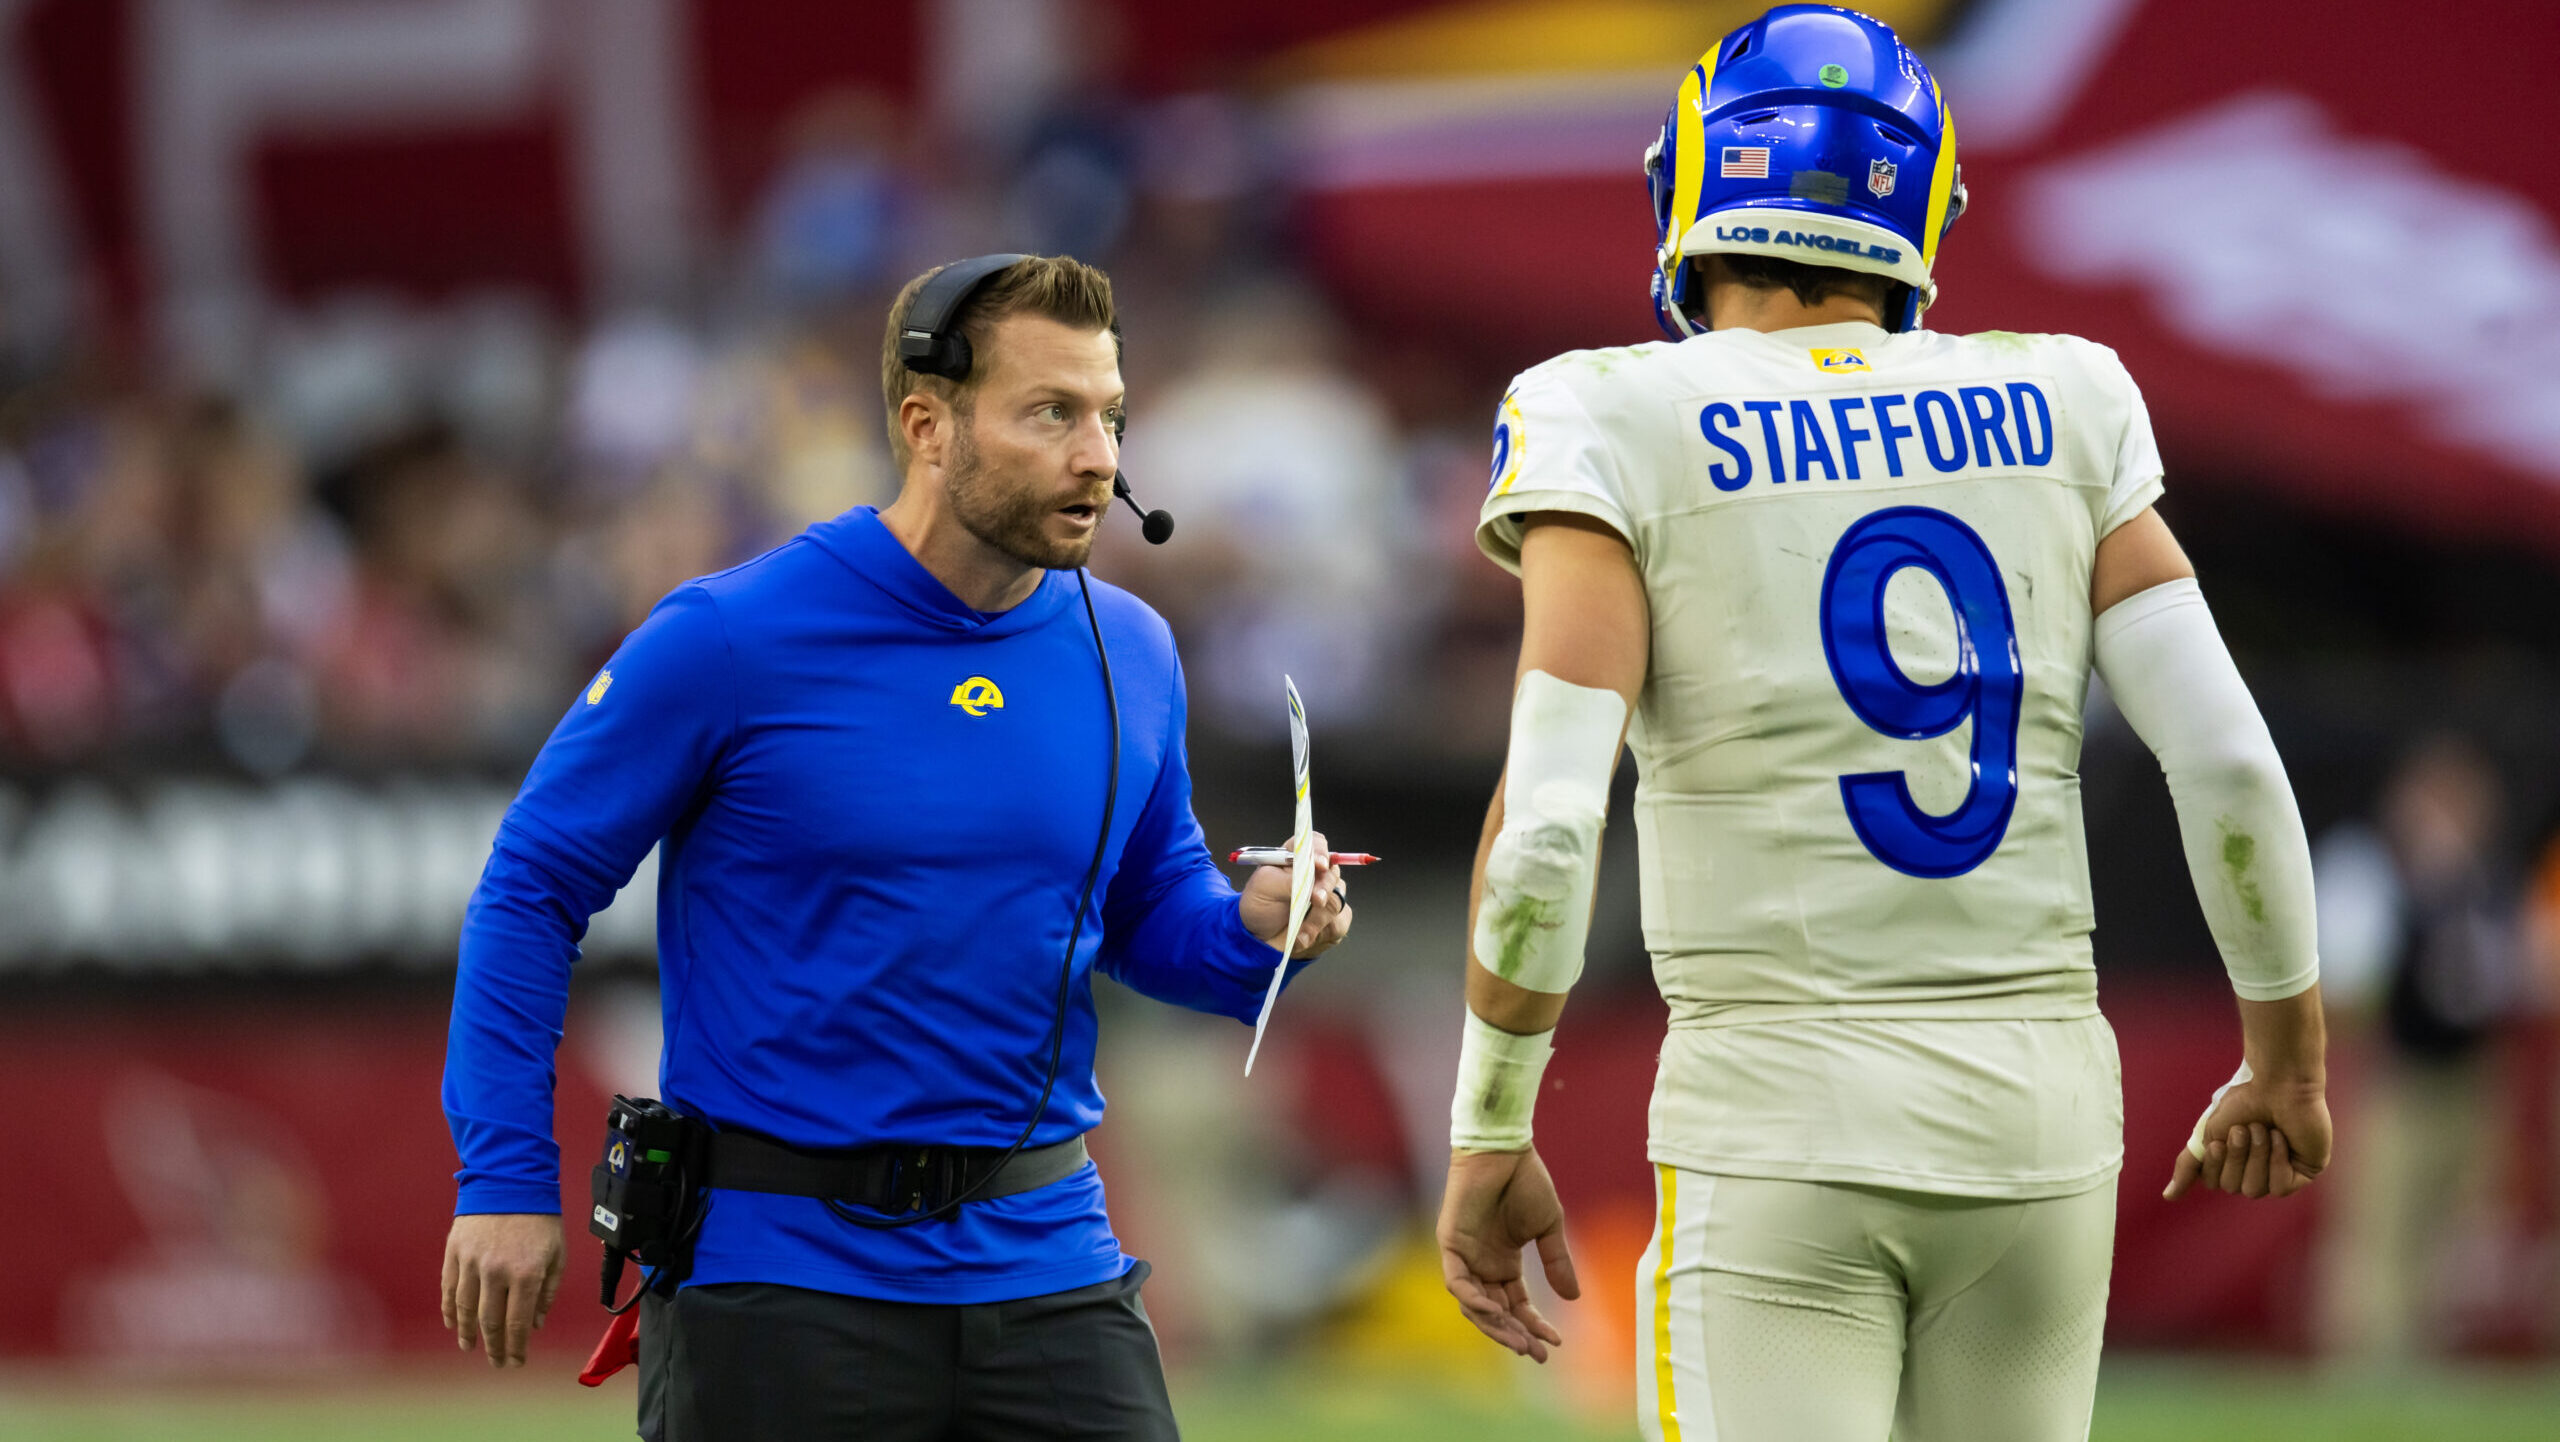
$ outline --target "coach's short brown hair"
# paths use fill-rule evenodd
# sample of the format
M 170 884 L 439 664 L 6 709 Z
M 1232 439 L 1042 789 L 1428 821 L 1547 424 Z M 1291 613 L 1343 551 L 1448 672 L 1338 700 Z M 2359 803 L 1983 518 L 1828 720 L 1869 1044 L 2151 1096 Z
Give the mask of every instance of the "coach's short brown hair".
M 904 286 L 890 308 L 883 340 L 881 377 L 888 437 L 894 464 L 902 473 L 910 458 L 899 420 L 900 405 L 908 395 L 918 392 L 940 395 L 964 415 L 970 407 L 970 393 L 988 368 L 987 340 L 997 322 L 1017 314 L 1036 314 L 1082 330 L 1108 330 L 1117 327 L 1111 282 L 1102 270 L 1065 256 L 1033 256 L 993 273 L 977 287 L 952 320 L 976 353 L 969 379 L 959 382 L 910 370 L 899 355 L 898 342 L 920 290 L 943 266 L 918 275 Z

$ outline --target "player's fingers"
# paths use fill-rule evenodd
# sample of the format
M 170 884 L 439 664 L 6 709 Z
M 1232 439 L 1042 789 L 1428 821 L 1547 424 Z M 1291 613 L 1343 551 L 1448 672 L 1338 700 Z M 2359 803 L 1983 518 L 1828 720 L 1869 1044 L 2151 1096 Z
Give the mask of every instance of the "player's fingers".
M 2192 1149 L 2181 1148 L 2173 1166 L 2172 1176 L 2163 1193 L 2165 1199 L 2174 1200 L 2182 1196 L 2192 1187 L 2204 1170 L 2204 1162 Z
M 1577 1300 L 1580 1294 L 1577 1275 L 1564 1234 L 1561 1222 L 1536 1239 L 1536 1246 L 1549 1286 L 1561 1297 L 1567 1300 Z
M 517 1277 L 510 1286 L 509 1309 L 505 1337 L 505 1357 L 507 1364 L 521 1366 L 527 1361 L 531 1334 L 539 1322 L 542 1295 L 548 1287 L 547 1275 L 527 1272 Z
M 1533 1361 L 1544 1363 L 1547 1359 L 1547 1346 L 1561 1343 L 1561 1335 L 1553 1325 L 1545 1319 L 1529 1298 L 1524 1284 L 1516 1280 L 1504 1287 L 1503 1298 L 1506 1308 L 1527 1343 L 1525 1352 Z
M 450 1238 L 443 1254 L 440 1284 L 440 1324 L 449 1331 L 455 1326 L 455 1298 L 458 1270 L 458 1261 L 455 1247 Z
M 1479 1275 L 1471 1264 L 1456 1251 L 1444 1248 L 1442 1253 L 1444 1282 L 1447 1289 L 1469 1315 L 1493 1321 L 1506 1315 L 1500 1282 Z
M 2245 1126 L 2238 1129 L 2241 1135 L 2240 1145 L 2232 1152 L 2229 1164 L 2236 1169 L 2236 1175 L 2230 1178 L 2226 1189 L 2235 1196 L 2246 1196 L 2245 1186 L 2251 1165 L 2263 1150 L 2262 1143 L 2252 1137 Z
M 2253 1199 L 2267 1196 L 2272 1152 L 2265 1124 L 2253 1122 L 2250 1126 L 2251 1143 L 2250 1154 L 2243 1177 L 2242 1196 Z
M 2270 1144 L 2269 1195 L 2280 1198 L 2291 1195 L 2303 1185 L 2303 1180 L 2292 1166 L 2289 1143 L 2284 1133 L 2279 1129 L 2271 1131 Z
M 1524 1301 L 1515 1312 L 1515 1319 L 1521 1327 L 1521 1353 L 1542 1364 L 1549 1360 L 1549 1348 L 1562 1345 L 1562 1337 L 1551 1324 L 1539 1314 L 1533 1305 Z
M 1318 950 L 1330 918 L 1329 897 L 1310 905 L 1307 916 L 1303 918 L 1292 944 L 1293 955 L 1311 956 Z
M 541 1290 L 539 1305 L 533 1319 L 533 1325 L 537 1330 L 543 1326 L 560 1290 L 564 1274 L 563 1258 L 555 1253 L 550 1259 Z
M 1498 1313 L 1492 1320 L 1469 1311 L 1465 1316 L 1477 1330 L 1490 1340 L 1519 1355 L 1528 1356 L 1534 1341 L 1506 1317 Z
M 1491 1339 L 1519 1352 L 1525 1352 L 1528 1339 L 1495 1295 L 1461 1264 L 1451 1268 L 1452 1255 L 1444 1253 L 1444 1283 L 1469 1322 Z
M 480 1284 L 480 1303 L 478 1314 L 481 1349 L 493 1367 L 502 1367 L 505 1362 L 507 1316 L 511 1287 L 505 1268 L 493 1262 L 485 1264 Z
M 1344 938 L 1349 926 L 1350 907 L 1328 893 L 1312 903 L 1293 946 L 1293 955 L 1304 957 L 1319 955 Z
M 478 1320 L 480 1281 L 477 1261 L 465 1258 L 457 1262 L 451 1321 L 456 1335 L 458 1350 L 470 1351 L 478 1341 Z
M 2248 1150 L 2248 1134 L 2245 1127 L 2235 1125 L 2230 1129 L 2221 1152 L 2221 1159 L 2216 1182 L 2217 1189 L 2228 1193 L 2236 1193 L 2246 1169 Z
M 1529 1334 L 1547 1345 L 1561 1346 L 1563 1340 L 1560 1330 L 1544 1316 L 1534 1303 L 1523 1292 L 1511 1305 L 1512 1314 Z

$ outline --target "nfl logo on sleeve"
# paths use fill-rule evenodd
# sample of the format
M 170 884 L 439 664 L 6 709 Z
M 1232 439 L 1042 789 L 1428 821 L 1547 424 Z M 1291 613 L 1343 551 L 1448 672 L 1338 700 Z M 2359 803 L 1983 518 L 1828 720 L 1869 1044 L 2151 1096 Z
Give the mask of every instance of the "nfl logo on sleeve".
M 1871 160 L 1867 182 L 1867 186 L 1873 195 L 1880 199 L 1891 195 L 1895 188 L 1899 168 L 1894 162 L 1882 159 Z
M 1721 147 L 1721 178 L 1766 178 L 1769 173 L 1770 148 L 1766 147 Z

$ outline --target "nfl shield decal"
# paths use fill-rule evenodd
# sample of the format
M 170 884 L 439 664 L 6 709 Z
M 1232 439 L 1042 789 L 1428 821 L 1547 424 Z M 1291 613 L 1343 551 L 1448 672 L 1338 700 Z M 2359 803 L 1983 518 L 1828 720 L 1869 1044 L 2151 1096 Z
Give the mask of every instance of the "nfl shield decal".
M 1879 199 L 1892 195 L 1895 188 L 1899 168 L 1894 162 L 1882 159 L 1871 160 L 1866 187 Z

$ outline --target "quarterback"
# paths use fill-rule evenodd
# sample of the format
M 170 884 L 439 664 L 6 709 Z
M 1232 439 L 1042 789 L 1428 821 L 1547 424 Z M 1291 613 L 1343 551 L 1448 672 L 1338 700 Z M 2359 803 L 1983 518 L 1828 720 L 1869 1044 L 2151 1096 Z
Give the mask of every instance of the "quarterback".
M 1647 162 L 1660 236 L 1653 299 L 1673 343 L 1566 354 L 1521 374 L 1501 405 L 1479 544 L 1523 581 L 1526 620 L 1506 765 L 1478 850 L 1453 1156 L 1438 1232 L 1447 1286 L 1491 1338 L 1538 1360 L 1561 1339 L 1523 1290 L 1523 1249 L 1533 1244 L 1558 1294 L 1578 1293 L 1554 1188 L 1531 1142 L 1532 1109 L 1565 996 L 1580 970 L 1609 783 L 1622 745 L 1634 752 L 1643 933 L 1671 1016 L 1648 1119 L 1659 1219 L 1637 1280 L 1639 1422 L 1648 1439 L 2054 1439 L 2086 1436 L 2104 1318 L 2122 1140 L 2121 1075 L 2090 962 L 2093 916 L 2076 766 L 2093 670 L 2166 772 L 2195 886 L 2238 997 L 2244 1066 L 2208 1103 L 2168 1182 L 2267 1198 L 2307 1186 L 2330 1155 L 2308 845 L 2282 766 L 2181 550 L 2153 508 L 2163 477 L 2140 392 L 2111 350 L 2071 336 L 1926 332 L 1938 243 L 1966 203 L 1947 104 L 1926 67 L 1885 25 L 1845 9 L 1789 4 L 1728 35 L 1685 77 Z

